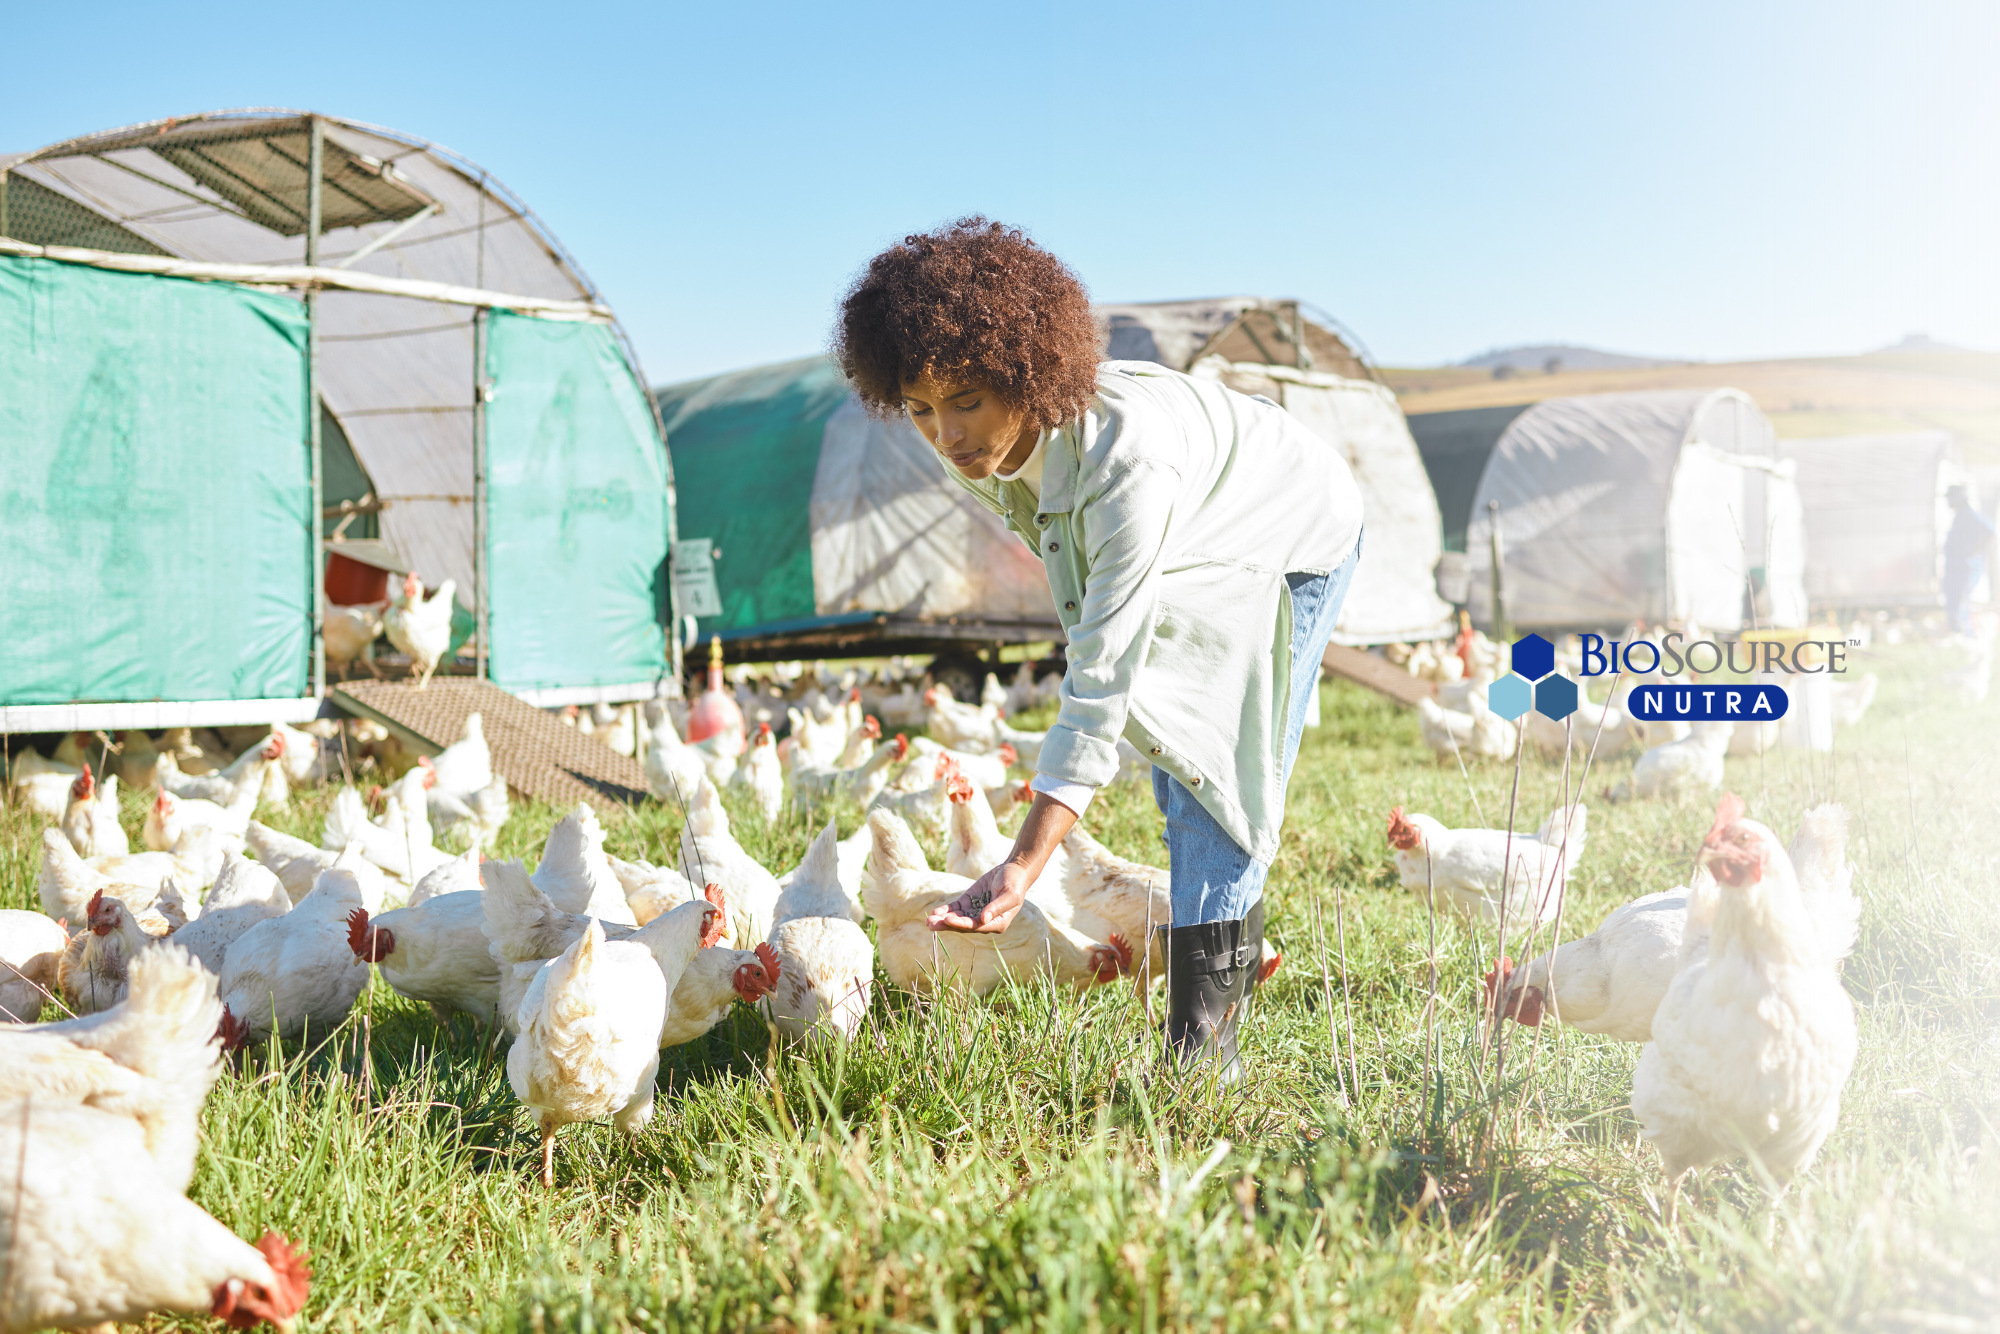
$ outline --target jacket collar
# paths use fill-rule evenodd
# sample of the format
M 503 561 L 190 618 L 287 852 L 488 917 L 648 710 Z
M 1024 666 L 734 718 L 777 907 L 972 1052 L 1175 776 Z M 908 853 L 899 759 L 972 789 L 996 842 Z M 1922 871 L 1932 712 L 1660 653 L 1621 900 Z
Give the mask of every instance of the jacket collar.
M 1077 438 L 1082 422 L 1078 419 L 1046 432 L 1041 446 L 1045 452 L 1041 490 L 1038 508 L 1040 514 L 1066 513 L 1073 509 L 1080 465 Z

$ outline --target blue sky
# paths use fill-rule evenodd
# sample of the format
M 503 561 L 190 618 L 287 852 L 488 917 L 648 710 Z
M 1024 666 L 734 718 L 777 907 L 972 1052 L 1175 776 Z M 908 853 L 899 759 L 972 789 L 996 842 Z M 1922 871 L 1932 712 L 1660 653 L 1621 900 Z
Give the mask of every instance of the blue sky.
M 656 383 L 818 351 L 843 284 L 873 250 L 901 234 L 974 210 L 1026 226 L 1078 269 L 1100 300 L 1146 300 L 1236 292 L 1301 296 L 1338 315 L 1384 364 L 1439 364 L 1502 345 L 1553 340 L 1705 360 L 1867 349 L 1917 330 L 1963 345 L 2000 350 L 2000 78 L 2000 7 L 1981 0 L 1795 4 L 1685 0 L 1681 4 L 1138 4 L 638 6 L 600 5 L 96 6 L 85 28 L 58 6 L 9 15 L 9 74 L 0 83 L 0 149 L 16 150 L 163 115 L 241 105 L 295 105 L 388 125 L 447 145 L 485 165 L 540 213 L 620 310 Z

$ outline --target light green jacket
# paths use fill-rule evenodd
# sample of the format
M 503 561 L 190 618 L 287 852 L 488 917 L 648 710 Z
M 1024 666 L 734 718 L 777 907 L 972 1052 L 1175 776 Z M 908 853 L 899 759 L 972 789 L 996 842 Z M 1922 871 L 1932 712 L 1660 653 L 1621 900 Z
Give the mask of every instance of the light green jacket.
M 1098 394 L 1080 419 L 1044 434 L 1040 501 L 1022 481 L 968 480 L 947 464 L 945 471 L 1016 530 L 1042 559 L 1069 648 L 1060 712 L 1041 750 L 1038 771 L 1051 778 L 1100 788 L 1116 776 L 1120 736 L 1185 785 L 1239 845 L 1262 861 L 1275 856 L 1283 813 L 1282 752 L 1290 699 L 1291 598 L 1286 573 L 1329 573 L 1352 555 L 1361 528 L 1361 497 L 1342 455 L 1274 404 L 1146 362 L 1106 362 L 1099 368 Z

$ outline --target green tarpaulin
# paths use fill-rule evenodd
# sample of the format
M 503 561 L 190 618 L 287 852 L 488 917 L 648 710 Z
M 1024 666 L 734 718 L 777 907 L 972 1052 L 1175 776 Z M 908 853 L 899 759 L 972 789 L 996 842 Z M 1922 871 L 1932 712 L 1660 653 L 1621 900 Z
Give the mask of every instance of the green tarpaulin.
M 679 533 L 687 540 L 706 538 L 720 555 L 713 567 L 723 613 L 699 619 L 700 635 L 813 617 L 816 611 L 811 525 L 808 516 L 826 421 L 850 393 L 840 371 L 826 358 L 816 357 L 661 388 L 656 393 L 674 460 Z
M 509 690 L 625 684 L 655 679 L 667 670 L 665 631 L 668 533 L 666 459 L 648 404 L 607 325 L 551 322 L 495 311 L 487 315 L 486 375 L 492 386 L 486 413 L 488 591 L 491 677 Z
M 293 697 L 309 693 L 314 531 L 306 412 L 305 313 L 301 302 L 226 284 L 110 272 L 45 260 L 0 257 L 0 626 L 0 704 L 209 700 Z

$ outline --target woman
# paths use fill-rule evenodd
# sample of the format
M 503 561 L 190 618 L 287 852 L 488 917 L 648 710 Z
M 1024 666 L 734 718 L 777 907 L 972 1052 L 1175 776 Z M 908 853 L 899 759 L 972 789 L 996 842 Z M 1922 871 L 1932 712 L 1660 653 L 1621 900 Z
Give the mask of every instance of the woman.
M 972 217 L 879 253 L 844 298 L 835 352 L 862 401 L 879 414 L 907 414 L 959 483 L 1021 535 L 1042 559 L 1069 646 L 1059 714 L 1039 754 L 1033 800 L 1010 857 L 930 918 L 933 930 L 1004 932 L 1054 850 L 1117 768 L 1121 736 L 1150 758 L 1170 856 L 1172 923 L 1165 928 L 1169 1045 L 1184 1066 L 1212 1058 L 1226 1080 L 1238 1075 L 1235 1029 L 1262 948 L 1262 897 L 1310 695 L 1360 549 L 1361 498 L 1341 455 L 1273 404 L 1147 362 L 1098 362 L 1098 334 L 1083 286 L 1062 263 L 1018 231 Z

